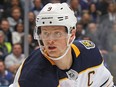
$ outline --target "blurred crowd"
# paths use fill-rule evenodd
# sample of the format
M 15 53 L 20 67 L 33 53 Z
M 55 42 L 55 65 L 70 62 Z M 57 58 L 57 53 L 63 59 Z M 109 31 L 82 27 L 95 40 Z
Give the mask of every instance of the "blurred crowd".
M 27 39 L 28 39 L 29 47 L 29 53 L 31 53 L 34 49 L 38 48 L 38 46 L 37 42 L 33 38 L 33 32 L 35 25 L 35 20 L 36 16 L 40 11 L 44 5 L 50 2 L 53 3 L 61 2 L 65 2 L 69 4 L 70 8 L 73 10 L 78 21 L 76 27 L 77 27 L 76 38 L 75 40 L 90 40 L 94 42 L 98 47 L 104 59 L 104 63 L 105 65 L 111 72 L 114 77 L 114 82 L 116 82 L 116 56 L 116 38 L 115 40 L 116 34 L 116 0 L 28 0 L 29 1 L 29 11 L 27 17 L 28 15 L 29 21 L 29 33 Z M 25 58 L 24 51 L 24 25 L 24 8 L 26 0 L 0 0 L 0 86 L 3 86 L 11 84 L 13 80 L 17 70 Z

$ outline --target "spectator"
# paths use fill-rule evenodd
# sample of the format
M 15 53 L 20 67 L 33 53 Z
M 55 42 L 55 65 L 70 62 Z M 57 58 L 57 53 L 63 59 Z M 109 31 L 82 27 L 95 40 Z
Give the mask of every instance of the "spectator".
M 98 45 L 100 44 L 98 39 L 98 35 L 97 31 L 98 33 L 97 24 L 93 22 L 92 22 L 88 24 L 88 27 L 86 32 L 86 36 L 90 37 L 93 42 L 99 47 Z
M 111 0 L 99 0 L 99 2 L 97 4 L 97 9 L 101 12 L 101 16 L 108 14 L 107 13 L 108 2 L 106 2 Z
M 2 19 L 1 22 L 0 26 L 0 30 L 2 30 L 4 32 L 5 36 L 5 40 L 6 42 L 10 42 L 12 45 L 12 35 L 10 30 L 10 26 L 8 20 L 6 19 Z
M 7 18 L 10 24 L 11 30 L 12 31 L 14 31 L 14 27 L 15 27 L 17 23 L 22 23 L 23 22 L 21 18 L 21 12 L 20 7 L 13 7 L 12 10 L 11 15 L 12 16 Z
M 77 23 L 76 28 L 76 40 L 81 40 L 84 34 L 85 34 L 85 30 L 83 29 L 83 25 L 81 23 Z
M 89 5 L 93 2 L 97 2 L 94 0 L 80 0 L 80 5 L 81 3 L 82 10 L 88 10 L 89 9 Z
M 115 8 L 115 4 L 113 3 L 108 3 L 108 8 L 105 10 L 107 10 L 107 14 L 106 14 L 102 16 L 101 15 L 101 19 L 100 22 L 106 24 L 107 23 L 108 25 L 111 21 L 111 23 L 115 21 L 116 19 L 116 15 L 115 17 L 116 13 Z
M 82 20 L 81 19 L 81 16 L 82 12 L 81 14 L 82 11 L 81 6 L 79 0 L 68 0 L 67 2 L 69 3 L 70 7 L 74 12 L 76 17 L 77 17 L 78 21 Z
M 0 86 L 6 86 L 10 85 L 13 81 L 14 77 L 12 73 L 5 69 L 5 65 L 3 61 L 1 59 L 0 62 Z
M 105 17 L 109 19 L 109 21 L 116 21 L 116 15 L 115 4 L 113 3 L 109 3 L 108 7 L 107 11 L 108 9 L 108 17 Z
M 4 9 L 5 9 L 4 14 L 6 18 L 10 16 L 12 16 L 12 8 L 17 7 L 19 7 L 21 11 L 21 17 L 23 17 L 24 11 L 22 6 L 20 0 L 5 0 L 5 4 Z
M 24 54 L 22 54 L 22 48 L 21 44 L 17 43 L 13 45 L 13 52 L 10 54 L 5 58 L 5 62 L 6 68 L 10 71 L 15 74 L 20 65 L 24 60 L 25 58 Z
M 33 35 L 33 31 L 35 27 L 35 14 L 33 12 L 29 12 L 28 14 L 29 22 L 29 32 L 32 36 Z
M 28 35 L 29 48 L 29 54 L 35 49 L 36 45 L 33 40 L 33 38 L 31 34 Z
M 36 15 L 38 15 L 43 6 L 41 0 L 35 0 L 33 1 L 34 5 L 34 6 L 31 11 Z
M 90 22 L 92 22 L 92 20 L 90 15 L 87 10 L 87 13 L 85 10 L 82 15 L 82 18 L 80 22 L 81 23 L 83 24 L 83 28 L 86 30 L 87 27 Z
M 4 38 L 5 40 L 5 35 L 3 31 L 0 31 L 0 60 L 1 58 L 4 62 L 5 57 L 11 52 L 12 48 L 11 43 L 7 42 L 5 42 Z
M 93 22 L 98 22 L 100 14 L 101 14 L 101 12 L 97 10 L 96 4 L 95 3 L 91 3 L 89 6 L 89 9 L 88 10 Z
M 17 43 L 21 43 L 22 45 L 24 38 L 23 40 L 24 36 L 24 25 L 21 23 L 17 23 L 15 27 L 15 30 L 12 34 L 13 39 L 12 37 L 13 42 L 12 40 L 13 44 Z

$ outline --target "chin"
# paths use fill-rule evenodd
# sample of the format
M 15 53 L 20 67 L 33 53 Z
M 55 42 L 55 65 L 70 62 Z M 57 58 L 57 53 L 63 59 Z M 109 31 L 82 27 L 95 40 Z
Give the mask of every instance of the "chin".
M 48 53 L 50 57 L 56 58 L 60 56 L 55 52 L 53 51 Z

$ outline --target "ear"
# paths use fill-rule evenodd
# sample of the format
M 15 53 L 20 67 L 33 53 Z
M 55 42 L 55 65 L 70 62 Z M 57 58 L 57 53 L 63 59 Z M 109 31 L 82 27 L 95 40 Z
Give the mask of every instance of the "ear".
M 70 42 L 75 38 L 76 29 L 72 29 L 70 39 L 69 43 Z

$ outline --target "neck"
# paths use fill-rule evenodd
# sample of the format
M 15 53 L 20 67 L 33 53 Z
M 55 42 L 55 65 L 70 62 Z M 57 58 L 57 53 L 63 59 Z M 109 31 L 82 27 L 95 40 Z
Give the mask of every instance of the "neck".
M 20 55 L 14 54 L 15 57 L 18 58 L 20 57 Z
M 54 60 L 54 62 L 58 68 L 63 69 L 61 70 L 69 69 L 71 67 L 72 63 L 72 59 L 71 48 L 70 48 L 67 54 L 66 53 L 66 57 L 65 55 L 62 59 L 58 60 Z

